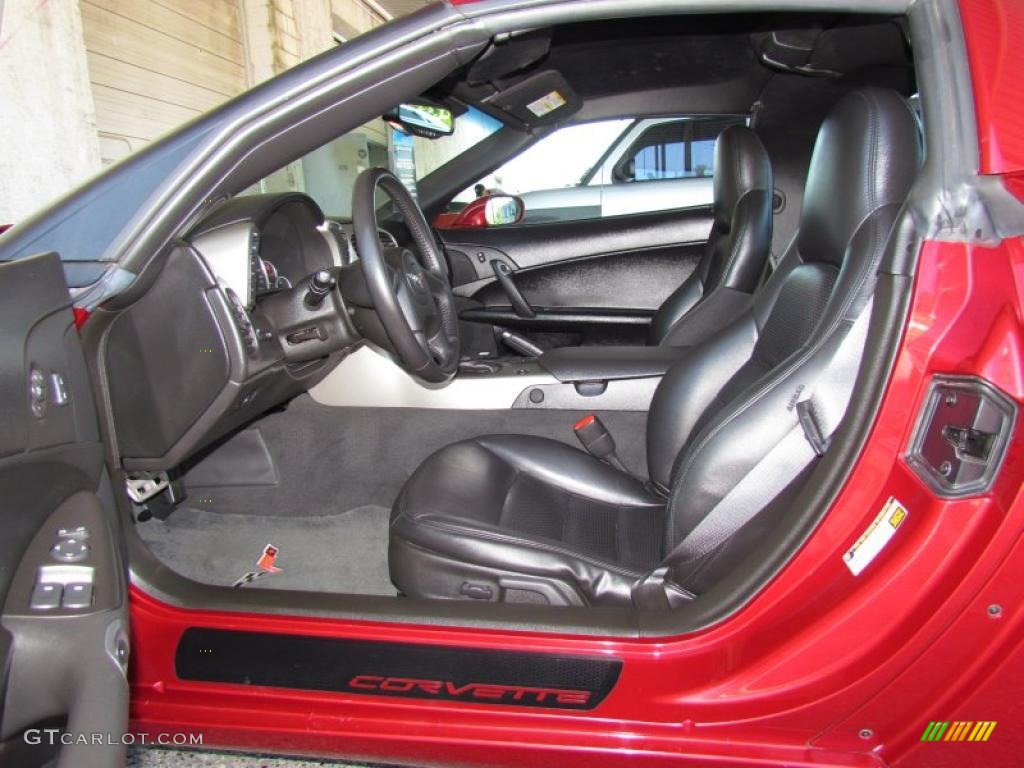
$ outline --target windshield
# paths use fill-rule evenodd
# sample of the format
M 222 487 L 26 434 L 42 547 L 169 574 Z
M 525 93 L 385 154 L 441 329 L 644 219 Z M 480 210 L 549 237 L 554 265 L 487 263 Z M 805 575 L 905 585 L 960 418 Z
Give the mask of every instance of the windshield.
M 416 181 L 463 153 L 499 129 L 502 123 L 472 107 L 456 118 L 453 134 L 436 139 L 428 139 L 406 135 L 378 118 L 342 135 L 301 158 L 267 176 L 241 194 L 295 191 L 303 192 L 315 200 L 327 216 L 343 219 L 351 219 L 353 185 L 357 176 L 366 169 L 373 167 L 388 168 L 400 178 L 415 196 Z M 386 201 L 386 195 L 381 194 L 378 205 Z
M 588 183 L 616 141 L 635 120 L 631 119 L 615 119 L 562 128 L 547 136 L 482 179 L 477 184 L 471 185 L 454 198 L 454 203 L 468 203 L 480 194 L 476 187 L 482 186 L 486 192 L 519 195 L 539 189 L 555 189 L 578 186 Z

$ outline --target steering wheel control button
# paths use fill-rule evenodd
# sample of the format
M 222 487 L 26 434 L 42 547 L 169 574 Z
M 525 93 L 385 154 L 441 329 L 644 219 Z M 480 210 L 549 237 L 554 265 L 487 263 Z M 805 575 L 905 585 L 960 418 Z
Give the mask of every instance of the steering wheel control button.
M 62 608 L 73 609 L 89 608 L 92 603 L 92 584 L 88 583 L 69 583 L 64 588 L 60 604 Z
M 89 530 L 84 526 L 75 526 L 77 527 L 61 528 L 57 530 L 57 537 L 62 539 L 73 538 L 84 540 L 89 537 Z
M 42 611 L 52 610 L 61 605 L 62 589 L 61 584 L 45 583 L 37 583 L 34 588 L 30 600 L 30 609 Z
M 51 549 L 51 556 L 57 561 L 70 563 L 83 561 L 88 555 L 89 548 L 84 540 L 75 537 L 61 538 Z

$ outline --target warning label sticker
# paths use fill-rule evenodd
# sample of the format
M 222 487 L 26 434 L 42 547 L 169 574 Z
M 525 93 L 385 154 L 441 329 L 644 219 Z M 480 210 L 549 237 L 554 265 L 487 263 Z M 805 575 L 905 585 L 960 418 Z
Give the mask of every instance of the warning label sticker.
M 853 575 L 857 576 L 868 566 L 887 545 L 908 516 L 908 510 L 894 497 L 890 497 L 880 512 L 851 548 L 844 555 L 843 560 Z
M 555 90 L 528 104 L 527 107 L 536 117 L 542 117 L 566 104 L 566 100 L 559 91 Z

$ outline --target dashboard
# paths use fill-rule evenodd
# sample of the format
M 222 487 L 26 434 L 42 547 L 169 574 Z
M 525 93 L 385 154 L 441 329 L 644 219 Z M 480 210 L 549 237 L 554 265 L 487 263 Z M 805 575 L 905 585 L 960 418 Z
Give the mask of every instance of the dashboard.
M 271 408 L 312 387 L 364 340 L 351 319 L 352 308 L 336 287 L 346 274 L 358 273 L 350 223 L 326 219 L 314 200 L 300 193 L 245 195 L 221 204 L 172 246 L 150 290 L 110 322 L 106 363 L 118 448 L 126 470 L 163 471 L 183 466 L 205 446 Z
M 193 229 L 186 238 L 202 255 L 211 268 L 248 310 L 252 310 L 260 296 L 293 287 L 297 281 L 319 269 L 348 265 L 358 261 L 353 226 L 347 219 L 327 219 L 312 199 L 299 193 L 237 196 Z M 380 242 L 386 247 L 399 247 L 396 238 L 388 230 L 378 229 Z
M 261 295 L 292 287 L 301 279 L 314 272 L 343 264 L 337 234 L 328 227 L 324 216 L 311 198 L 297 193 L 279 195 L 255 195 L 238 197 L 229 201 L 193 229 L 186 237 L 222 281 L 240 300 L 246 310 L 252 310 Z

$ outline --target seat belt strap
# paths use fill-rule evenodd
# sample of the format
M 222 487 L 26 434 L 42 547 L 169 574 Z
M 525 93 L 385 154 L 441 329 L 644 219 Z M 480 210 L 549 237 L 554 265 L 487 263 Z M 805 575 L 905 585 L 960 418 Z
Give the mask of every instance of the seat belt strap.
M 671 559 L 675 562 L 691 561 L 707 555 L 726 541 L 798 477 L 800 473 L 827 450 L 832 437 L 847 409 L 862 357 L 873 301 L 869 299 L 836 348 L 827 365 L 798 406 L 798 422 L 715 506 L 672 552 Z

